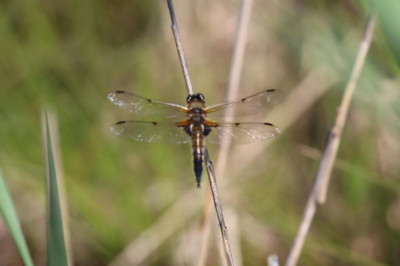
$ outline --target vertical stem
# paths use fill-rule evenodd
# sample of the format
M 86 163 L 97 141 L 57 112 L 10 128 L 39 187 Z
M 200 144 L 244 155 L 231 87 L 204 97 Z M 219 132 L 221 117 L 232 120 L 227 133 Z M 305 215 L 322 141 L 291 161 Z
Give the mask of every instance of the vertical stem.
M 208 151 L 205 147 L 205 155 L 204 155 L 207 172 L 209 179 L 211 190 L 218 219 L 222 237 L 225 254 L 226 259 L 229 266 L 233 266 L 234 264 L 228 233 L 228 230 L 225 224 L 222 208 L 218 192 L 215 175 L 212 162 L 209 158 Z
M 227 100 L 231 100 L 237 97 L 241 75 L 242 68 L 243 64 L 244 54 L 247 40 L 248 28 L 252 10 L 252 6 L 253 0 L 242 0 L 240 8 L 239 19 L 233 54 L 230 72 L 227 89 Z M 230 108 L 231 112 L 235 111 Z
M 180 62 L 184 77 L 187 89 L 189 95 L 193 94 L 193 90 L 190 78 L 186 61 L 179 33 L 178 26 L 172 2 L 172 0 L 167 0 L 169 10 L 171 18 L 172 24 L 171 26 L 174 37 L 177 50 Z
M 372 38 L 376 19 L 376 15 L 371 15 L 368 19 L 361 43 L 357 54 L 351 75 L 345 89 L 344 95 L 340 107 L 339 105 L 337 116 L 334 124 L 328 135 L 327 141 L 315 179 L 314 186 L 309 196 L 305 209 L 301 223 L 286 262 L 285 266 L 293 266 L 297 264 L 303 246 L 314 216 L 316 212 L 318 204 L 324 204 L 334 161 L 336 157 L 342 131 L 345 124 L 351 100 L 356 87 L 356 83 L 361 73 Z
M 321 174 L 326 173 L 328 176 L 322 180 L 326 180 L 321 185 L 321 190 L 318 196 L 319 203 L 323 203 L 326 198 L 327 190 L 330 178 L 330 174 L 332 170 L 334 159 L 336 155 L 338 148 L 340 137 L 348 115 L 348 112 L 351 100 L 355 90 L 357 81 L 361 73 L 362 68 L 364 64 L 366 55 L 368 51 L 372 38 L 376 20 L 376 15 L 370 15 L 367 21 L 364 32 L 362 40 L 358 51 L 356 56 L 355 63 L 349 78 L 343 97 L 342 102 L 339 108 L 335 123 L 333 127 L 329 136 L 333 141 L 331 147 L 326 147 L 332 149 L 332 156 L 329 156 L 330 160 L 326 163 L 326 169 L 321 169 Z

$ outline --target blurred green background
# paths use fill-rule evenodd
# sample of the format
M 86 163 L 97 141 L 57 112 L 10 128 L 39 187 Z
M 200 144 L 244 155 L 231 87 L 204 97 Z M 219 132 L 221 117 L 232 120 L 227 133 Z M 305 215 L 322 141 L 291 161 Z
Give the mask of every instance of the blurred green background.
M 155 145 L 133 142 L 111 136 L 108 131 L 109 124 L 133 117 L 108 102 L 105 95 L 116 89 L 124 90 L 153 99 L 184 104 L 186 91 L 170 27 L 169 13 L 165 1 L 156 0 L 138 1 L 98 1 L 2 0 L 0 6 L 0 165 L 11 191 L 32 254 L 37 265 L 45 265 L 45 171 L 40 124 L 41 109 L 46 105 L 57 117 L 61 156 L 69 215 L 69 224 L 74 265 L 108 265 L 146 229 L 152 230 L 155 222 L 189 190 L 189 201 L 202 202 L 208 184 L 204 175 L 202 189 L 196 191 L 189 146 Z M 268 148 L 256 144 L 233 148 L 230 154 L 224 184 L 220 189 L 223 205 L 230 214 L 225 215 L 227 226 L 237 233 L 236 254 L 241 254 L 243 265 L 265 265 L 267 255 L 276 254 L 284 262 L 299 223 L 318 165 L 318 156 L 334 118 L 356 54 L 368 13 L 375 10 L 379 17 L 374 39 L 351 108 L 347 125 L 344 130 L 327 202 L 317 213 L 300 260 L 300 265 L 400 265 L 400 162 L 400 70 L 400 2 L 396 0 L 368 1 L 349 1 L 296 0 L 272 1 L 254 0 L 243 71 L 238 98 L 266 89 L 274 88 L 283 92 L 282 110 L 267 120 L 282 127 L 283 135 L 269 142 Z M 175 0 L 174 4 L 194 89 L 204 94 L 209 105 L 224 101 L 240 1 L 194 1 Z M 179 228 L 145 259 L 144 265 L 192 265 L 198 255 L 193 240 L 201 221 L 201 209 L 198 203 L 193 210 L 181 209 L 182 216 L 190 214 Z M 0 223 L 0 265 L 22 265 L 6 228 Z M 215 240 L 207 260 L 207 265 L 219 265 Z M 213 222 L 211 236 L 219 243 L 217 223 Z M 215 162 L 218 147 L 210 146 L 211 157 Z M 177 215 L 169 219 L 172 224 L 181 218 Z

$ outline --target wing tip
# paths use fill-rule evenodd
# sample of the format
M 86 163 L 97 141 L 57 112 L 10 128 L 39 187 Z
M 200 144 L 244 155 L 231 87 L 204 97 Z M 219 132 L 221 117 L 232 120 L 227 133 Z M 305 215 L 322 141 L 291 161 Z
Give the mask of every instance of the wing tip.
M 125 94 L 126 92 L 121 90 L 117 90 L 117 91 L 112 92 L 107 95 L 107 97 L 110 101 L 114 103 L 118 101 L 117 100 L 116 98 L 118 94 Z
M 277 136 L 281 134 L 281 129 L 275 125 L 271 123 L 265 122 L 264 125 L 270 126 L 274 127 L 275 135 L 274 133 L 273 137 Z
M 112 134 L 117 136 L 121 136 L 120 135 L 123 130 L 124 129 L 119 128 L 121 127 L 116 127 L 117 125 L 125 123 L 125 121 L 120 121 L 110 126 L 109 131 Z
M 116 94 L 115 92 L 112 92 L 107 95 L 107 99 L 114 103 L 115 102 L 115 98 Z

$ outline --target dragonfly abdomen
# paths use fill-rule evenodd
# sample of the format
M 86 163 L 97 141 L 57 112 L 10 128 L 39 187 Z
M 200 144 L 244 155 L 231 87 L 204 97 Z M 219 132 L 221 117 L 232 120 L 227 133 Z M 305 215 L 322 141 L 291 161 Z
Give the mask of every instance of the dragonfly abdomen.
M 194 170 L 195 175 L 198 188 L 199 187 L 200 187 L 201 178 L 203 167 L 204 142 L 203 126 L 201 125 L 195 125 L 197 126 L 192 126 L 191 135 L 191 141 L 192 145 Z

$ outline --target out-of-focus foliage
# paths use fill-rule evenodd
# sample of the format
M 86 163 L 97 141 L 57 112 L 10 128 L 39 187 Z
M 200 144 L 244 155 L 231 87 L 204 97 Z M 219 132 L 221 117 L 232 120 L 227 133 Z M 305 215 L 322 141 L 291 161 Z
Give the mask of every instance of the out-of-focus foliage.
M 61 152 L 69 207 L 73 255 L 76 265 L 106 265 L 189 189 L 196 187 L 192 171 L 190 146 L 157 145 L 131 142 L 111 136 L 107 127 L 115 121 L 131 118 L 129 114 L 107 102 L 106 93 L 116 89 L 122 89 L 150 98 L 183 104 L 186 92 L 170 28 L 169 14 L 165 2 L 157 0 L 135 1 L 94 1 L 6 0 L 0 2 L 0 165 L 6 176 L 35 263 L 43 263 L 45 255 L 45 169 L 40 132 L 40 112 L 44 104 L 54 109 L 57 115 Z M 232 150 L 227 177 L 228 185 L 220 189 L 223 205 L 238 211 L 241 234 L 242 257 L 245 265 L 265 265 L 266 256 L 275 253 L 284 261 L 298 225 L 318 164 L 318 152 L 309 148 L 322 150 L 327 131 L 332 124 L 354 59 L 368 13 L 376 9 L 379 15 L 376 34 L 352 106 L 339 151 L 327 202 L 317 214 L 300 261 L 301 265 L 339 265 L 400 264 L 400 208 L 399 187 L 400 123 L 399 46 L 400 4 L 397 0 L 377 1 L 349 1 L 295 0 L 273 1 L 254 0 L 253 9 L 239 97 L 270 88 L 280 89 L 288 99 L 296 87 L 317 68 L 324 67 L 324 75 L 309 84 L 323 84 L 329 76 L 335 76 L 335 83 L 273 141 L 271 145 L 255 157 L 249 155 L 260 145 L 250 145 Z M 234 40 L 239 1 L 201 1 L 175 0 L 174 4 L 193 85 L 196 91 L 204 93 L 208 104 L 213 104 L 224 100 Z M 147 265 L 185 265 L 181 256 L 191 228 L 181 228 L 148 259 Z M 284 119 L 302 108 L 293 104 L 283 117 L 272 117 L 270 122 L 280 125 Z M 0 254 L 13 254 L 14 245 L 1 245 Z M 208 265 L 218 265 L 218 254 L 211 252 Z M 195 228 L 200 222 L 201 208 L 190 222 Z M 17 265 L 19 258 L 7 256 L 6 265 Z M 0 230 L 0 244 L 8 243 L 6 231 Z M 210 147 L 210 155 L 214 161 L 218 147 Z M 315 96 L 304 93 L 301 97 L 305 99 Z M 202 190 L 192 196 L 203 197 Z
M 14 206 L 13 202 L 8 191 L 8 189 L 0 170 L 0 212 L 5 224 L 11 235 L 20 256 L 25 265 L 29 266 L 33 266 L 33 262 L 27 247 L 26 241 L 23 235 L 20 225 Z

